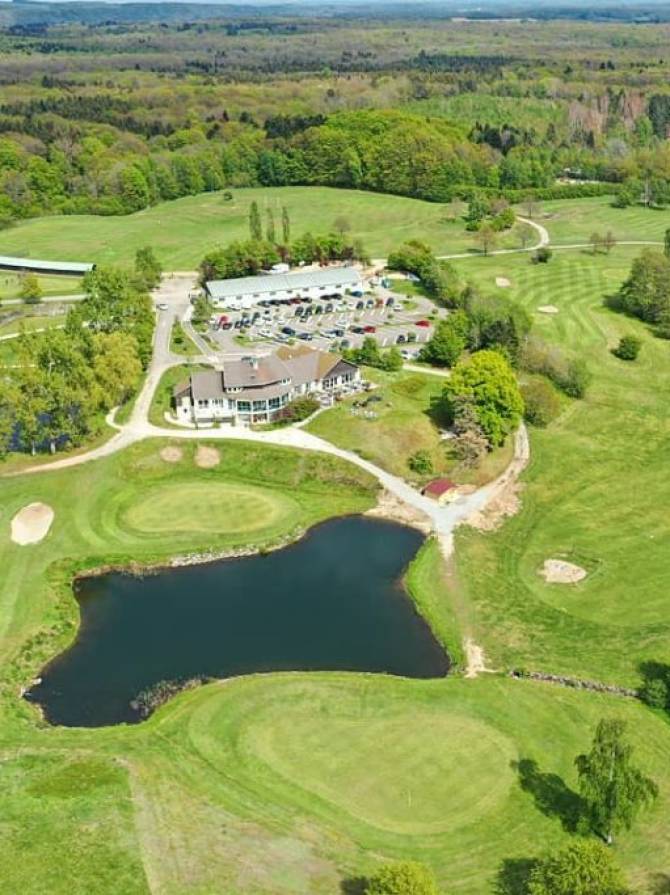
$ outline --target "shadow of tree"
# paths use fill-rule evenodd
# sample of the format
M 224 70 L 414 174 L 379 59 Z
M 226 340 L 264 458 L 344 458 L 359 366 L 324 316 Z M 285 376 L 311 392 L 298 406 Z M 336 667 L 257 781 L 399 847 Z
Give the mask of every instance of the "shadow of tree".
M 353 877 L 342 880 L 340 884 L 340 890 L 343 895 L 364 895 L 367 883 L 367 879 L 364 877 Z
M 650 895 L 670 895 L 670 874 L 664 873 L 655 873 L 651 879 Z
M 508 859 L 504 860 L 498 872 L 494 888 L 495 895 L 526 895 L 530 879 L 530 874 L 537 862 L 536 859 Z
M 547 816 L 557 817 L 566 831 L 573 832 L 578 832 L 585 816 L 585 805 L 582 798 L 568 787 L 558 774 L 545 773 L 541 772 L 536 761 L 529 759 L 522 759 L 517 762 L 512 762 L 512 768 L 517 772 L 520 784 L 523 790 L 532 794 L 537 808 Z

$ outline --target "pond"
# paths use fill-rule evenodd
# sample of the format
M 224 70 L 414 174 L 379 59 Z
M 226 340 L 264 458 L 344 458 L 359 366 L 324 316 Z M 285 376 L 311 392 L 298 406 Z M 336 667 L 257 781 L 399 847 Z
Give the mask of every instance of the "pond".
M 134 703 L 139 694 L 163 681 L 182 681 L 193 678 L 224 678 L 258 672 L 330 670 L 381 672 L 417 678 L 441 677 L 447 673 L 450 661 L 404 590 L 401 576 L 423 541 L 422 535 L 410 527 L 353 515 L 316 526 L 300 542 L 271 553 L 165 570 L 141 578 L 115 572 L 79 580 L 74 588 L 82 619 L 76 642 L 43 670 L 41 682 L 28 691 L 27 698 L 40 704 L 49 722 L 70 726 L 97 726 L 140 721 L 146 714 Z

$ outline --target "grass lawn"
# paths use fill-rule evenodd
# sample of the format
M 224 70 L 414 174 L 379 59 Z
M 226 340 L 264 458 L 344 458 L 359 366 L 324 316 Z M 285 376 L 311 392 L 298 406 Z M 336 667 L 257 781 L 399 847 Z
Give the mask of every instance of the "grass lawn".
M 288 207 L 293 237 L 307 231 L 320 232 L 330 229 L 336 217 L 344 215 L 350 220 L 353 236 L 360 237 L 373 257 L 385 256 L 393 247 L 411 238 L 424 240 L 441 254 L 468 250 L 473 244 L 471 234 L 466 233 L 462 220 L 451 218 L 447 206 L 401 197 L 359 191 L 314 187 L 233 189 L 233 201 L 225 202 L 222 193 L 204 194 L 164 203 L 132 215 L 119 217 L 75 216 L 55 216 L 30 220 L 3 231 L 3 250 L 22 256 L 55 257 L 104 263 L 132 264 L 137 246 L 151 245 L 166 269 L 194 269 L 207 251 L 231 240 L 248 238 L 248 218 L 251 201 L 257 201 L 261 209 Z
M 63 325 L 65 322 L 65 314 L 43 315 L 37 313 L 34 315 L 25 314 L 5 322 L 0 321 L 0 336 L 8 335 L 20 332 L 22 328 L 27 332 L 31 332 L 38 329 L 44 329 Z
M 190 374 L 201 370 L 211 369 L 207 366 L 188 362 L 169 368 L 162 376 L 154 393 L 148 416 L 151 423 L 157 426 L 166 426 L 165 413 L 172 409 L 172 400 L 173 390 L 176 385 L 188 379 Z
M 533 265 L 521 256 L 462 262 L 458 271 L 491 292 L 494 275 L 507 275 L 513 286 L 505 291 L 532 310 L 537 329 L 547 340 L 586 358 L 595 378 L 584 401 L 571 402 L 550 428 L 532 432 L 532 462 L 524 478 L 521 512 L 496 533 L 484 535 L 462 528 L 457 544 L 457 573 L 463 593 L 459 599 L 471 607 L 477 633 L 493 667 L 520 666 L 621 683 L 639 683 L 638 665 L 645 660 L 665 660 L 670 652 L 670 600 L 667 583 L 670 578 L 670 478 L 667 473 L 667 447 L 670 437 L 670 344 L 652 336 L 642 324 L 604 309 L 602 297 L 616 289 L 626 275 L 637 250 L 620 247 L 608 257 L 574 251 L 557 253 L 547 265 Z M 537 572 L 546 558 L 565 558 L 587 569 L 588 577 L 577 585 L 546 584 Z M 623 333 L 636 333 L 644 342 L 638 362 L 626 364 L 609 353 Z M 548 303 L 560 308 L 557 315 L 544 315 L 536 309 Z
M 80 277 L 38 275 L 38 279 L 44 296 L 63 296 L 82 293 L 82 281 Z M 21 279 L 19 275 L 6 271 L 0 271 L 0 300 L 19 298 Z M 18 257 L 36 257 L 37 253 L 34 249 L 28 254 L 23 254 Z M 60 258 L 56 260 L 64 260 Z
M 198 347 L 184 329 L 180 322 L 175 322 L 172 328 L 170 342 L 170 349 L 173 353 L 189 357 L 197 355 L 201 353 Z
M 448 454 L 445 442 L 441 440 L 439 425 L 444 422 L 438 405 L 444 384 L 443 377 L 427 373 L 403 371 L 395 374 L 365 368 L 365 377 L 380 386 L 372 393 L 382 399 L 363 408 L 353 408 L 353 400 L 361 401 L 361 397 L 347 399 L 317 416 L 307 429 L 341 447 L 352 451 L 392 473 L 419 483 L 441 473 L 448 473 L 460 482 L 484 482 L 496 476 L 509 462 L 512 448 L 510 444 L 492 454 L 478 471 L 457 470 Z M 419 450 L 427 451 L 433 462 L 433 473 L 422 477 L 412 472 L 408 465 L 409 458 Z M 366 418 L 365 411 L 374 414 L 374 418 Z
M 546 227 L 549 232 L 552 243 L 559 244 L 587 243 L 592 233 L 598 232 L 604 235 L 607 231 L 611 231 L 617 240 L 650 240 L 662 242 L 665 229 L 670 227 L 670 208 L 662 209 L 648 209 L 641 206 L 619 209 L 612 206 L 612 196 L 581 199 L 540 202 L 540 213 L 534 218 Z M 523 214 L 523 206 L 519 210 Z

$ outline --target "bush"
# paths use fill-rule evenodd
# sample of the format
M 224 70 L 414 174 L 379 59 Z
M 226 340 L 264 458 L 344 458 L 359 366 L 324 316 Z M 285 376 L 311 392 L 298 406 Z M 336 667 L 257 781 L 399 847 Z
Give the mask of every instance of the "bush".
M 540 427 L 546 427 L 560 412 L 560 399 L 554 387 L 549 382 L 539 379 L 535 379 L 522 384 L 520 388 L 525 407 L 524 418 L 533 425 Z
M 604 845 L 596 841 L 578 840 L 567 845 L 559 851 L 537 862 L 530 874 L 528 889 L 528 895 L 626 895 L 627 891 L 621 871 L 615 863 L 611 854 Z
M 429 452 L 423 449 L 419 450 L 409 457 L 408 462 L 408 466 L 410 470 L 418 475 L 424 476 L 432 474 L 434 469 L 432 459 Z
M 542 246 L 536 250 L 531 257 L 531 261 L 535 264 L 542 263 L 548 263 L 552 256 L 552 250 L 545 246 Z
M 640 695 L 643 701 L 652 708 L 667 709 L 669 702 L 669 696 L 668 687 L 665 681 L 660 678 L 654 678 L 647 681 L 641 690 Z
M 580 358 L 569 361 L 565 375 L 558 380 L 557 384 L 565 394 L 571 397 L 578 398 L 583 398 L 592 378 L 585 361 Z
M 319 402 L 313 397 L 308 396 L 296 398 L 285 407 L 282 410 L 278 416 L 278 420 L 287 424 L 299 422 L 305 420 L 318 410 L 320 406 Z
M 590 381 L 591 377 L 585 362 L 580 359 L 568 359 L 558 347 L 548 345 L 540 339 L 531 337 L 524 344 L 519 359 L 519 363 L 522 368 L 529 372 L 542 374 L 548 377 L 555 386 L 569 396 L 579 398 L 583 397 Z
M 624 361 L 632 361 L 636 360 L 641 349 L 642 345 L 642 341 L 637 337 L 633 335 L 626 335 L 621 338 L 617 347 L 612 350 L 612 354 Z
M 365 895 L 438 895 L 438 890 L 433 873 L 427 867 L 417 862 L 406 861 L 382 866 L 368 881 L 364 891 Z

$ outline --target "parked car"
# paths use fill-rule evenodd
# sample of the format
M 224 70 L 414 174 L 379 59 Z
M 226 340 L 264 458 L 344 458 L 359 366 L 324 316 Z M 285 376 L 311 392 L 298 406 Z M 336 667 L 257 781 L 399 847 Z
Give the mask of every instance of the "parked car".
M 287 336 L 292 337 L 296 336 L 296 330 L 289 326 L 283 326 L 280 332 Z
M 407 342 L 407 338 L 404 334 L 400 333 L 396 338 L 396 344 L 402 344 L 406 342 Z
M 235 329 L 239 329 L 241 328 L 243 324 L 241 319 L 239 319 L 234 322 L 233 326 Z
M 226 322 L 221 324 L 219 328 L 221 329 L 219 330 L 229 330 L 233 328 L 233 324 L 230 320 Z
M 298 338 L 305 341 L 309 341 L 313 340 L 313 336 L 312 333 L 306 332 L 302 332 L 298 334 Z
M 362 298 L 363 294 L 364 293 L 360 290 L 352 290 L 350 294 L 354 297 L 357 298 Z
M 329 303 L 326 304 L 324 309 L 324 313 L 328 314 L 333 312 L 333 304 L 329 302 Z
M 251 323 L 253 324 L 257 322 L 260 318 L 261 316 L 260 312 L 254 312 L 251 318 Z
M 364 331 L 364 327 L 358 325 L 354 325 L 350 327 L 350 331 L 353 333 L 358 334 L 363 334 L 365 330 Z
M 367 325 L 363 327 L 363 331 L 367 334 L 368 333 L 376 333 L 376 327 L 372 325 Z
M 415 326 L 426 328 L 430 327 L 430 323 L 431 322 L 426 319 L 422 319 L 415 322 Z
M 161 311 L 165 311 L 169 309 L 169 308 L 168 304 L 164 302 L 159 302 L 161 303 L 157 303 L 156 308 Z
M 400 351 L 401 357 L 405 360 L 410 360 L 414 359 L 414 354 L 406 349 L 404 349 Z
M 417 340 L 417 336 L 416 332 L 409 332 L 407 335 L 407 342 L 416 342 Z
M 368 299 L 366 303 L 366 307 L 367 309 L 371 309 L 375 307 L 375 300 L 373 299 Z
M 337 327 L 332 329 L 333 335 L 340 338 L 344 337 L 345 333 L 345 329 L 341 327 Z
M 273 337 L 273 332 L 268 329 L 264 328 L 260 330 L 259 331 L 259 335 L 260 337 L 269 339 Z

